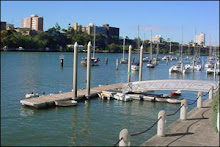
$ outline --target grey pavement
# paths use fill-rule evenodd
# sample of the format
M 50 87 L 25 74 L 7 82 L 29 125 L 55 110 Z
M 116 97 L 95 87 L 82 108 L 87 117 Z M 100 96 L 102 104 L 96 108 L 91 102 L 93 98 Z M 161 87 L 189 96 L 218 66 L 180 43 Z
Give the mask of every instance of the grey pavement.
M 150 139 L 142 144 L 140 145 L 143 146 L 219 146 L 219 133 L 216 133 L 213 127 L 212 126 L 211 119 L 212 111 L 211 104 L 211 100 L 205 100 L 207 101 L 203 102 L 203 107 L 201 108 L 195 108 L 187 114 L 187 120 L 181 120 L 179 119 L 169 126 L 166 130 L 166 136 L 164 137 L 159 137 L 156 135 L 154 136 Z

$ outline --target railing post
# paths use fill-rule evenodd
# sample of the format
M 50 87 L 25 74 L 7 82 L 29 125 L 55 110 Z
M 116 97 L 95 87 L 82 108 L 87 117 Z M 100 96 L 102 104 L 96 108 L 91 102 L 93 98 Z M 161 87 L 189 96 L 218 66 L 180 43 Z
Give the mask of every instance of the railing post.
M 161 110 L 158 114 L 158 120 L 161 116 L 161 118 L 158 122 L 157 129 L 157 136 L 161 137 L 165 136 L 165 126 L 166 116 L 166 112 L 163 110 Z
M 198 92 L 198 97 L 197 104 L 197 108 L 202 108 L 202 98 L 203 94 L 200 90 L 200 92 Z
M 212 100 L 213 98 L 213 94 L 214 86 L 211 86 L 209 93 L 209 99 Z
M 128 130 L 127 129 L 123 129 L 122 131 L 121 129 L 119 136 L 119 141 L 122 137 L 123 139 L 119 142 L 119 146 L 130 146 L 130 134 Z
M 185 99 L 181 101 L 181 104 L 182 108 L 181 106 L 180 113 L 180 119 L 182 120 L 186 120 L 187 118 L 187 105 L 188 107 L 187 99 L 186 101 Z M 182 105 L 183 105 L 184 106 L 182 106 Z

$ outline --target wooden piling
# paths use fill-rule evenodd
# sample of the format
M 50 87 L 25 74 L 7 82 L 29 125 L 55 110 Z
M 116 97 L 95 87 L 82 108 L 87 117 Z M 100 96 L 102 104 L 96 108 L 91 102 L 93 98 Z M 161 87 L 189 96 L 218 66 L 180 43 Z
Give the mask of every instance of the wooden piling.
M 64 64 L 64 56 L 62 55 L 60 55 L 60 62 L 62 68 Z
M 85 95 L 87 99 L 89 99 L 90 93 L 90 83 L 91 79 L 90 81 L 91 75 L 91 45 L 92 47 L 91 42 L 88 43 L 87 52 L 87 86 L 86 84 L 87 90 L 86 95 Z
M 105 58 L 105 64 L 108 64 L 108 58 Z
M 128 82 L 132 81 L 131 80 L 131 54 L 132 46 L 130 44 L 129 48 L 129 52 L 128 63 Z
M 118 71 L 119 60 L 117 58 L 116 61 L 116 70 Z
M 73 66 L 73 98 L 72 96 L 73 99 L 77 98 L 77 68 L 78 62 L 77 64 L 78 58 L 78 46 L 77 42 L 75 42 L 74 47 L 74 51 Z
M 141 45 L 140 50 L 140 60 L 139 73 L 139 81 L 142 81 L 142 70 L 143 56 L 143 45 Z

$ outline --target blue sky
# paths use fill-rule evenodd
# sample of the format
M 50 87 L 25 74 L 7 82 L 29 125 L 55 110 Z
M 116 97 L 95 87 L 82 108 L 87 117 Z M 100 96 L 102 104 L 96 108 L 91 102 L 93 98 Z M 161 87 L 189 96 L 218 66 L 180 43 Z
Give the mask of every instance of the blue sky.
M 205 32 L 206 36 L 206 42 L 207 46 L 211 35 L 213 46 L 219 39 L 219 1 L 11 1 L 1 1 L 1 21 L 5 21 L 16 25 L 14 27 L 20 27 L 22 18 L 28 17 L 32 14 L 37 14 L 44 17 L 44 30 L 55 26 L 56 22 L 63 28 L 67 28 L 69 23 L 77 22 L 83 26 L 87 26 L 91 22 L 99 26 L 107 23 L 111 26 L 120 28 L 120 36 L 127 36 L 132 39 L 138 36 L 137 29 L 139 24 L 140 28 L 140 36 L 143 40 L 145 33 L 145 39 L 150 39 L 150 28 L 152 28 L 153 36 L 161 34 L 165 40 L 171 36 L 173 41 L 181 42 L 182 38 L 182 26 L 183 28 L 183 40 L 185 44 L 194 39 L 195 29 L 197 33 Z

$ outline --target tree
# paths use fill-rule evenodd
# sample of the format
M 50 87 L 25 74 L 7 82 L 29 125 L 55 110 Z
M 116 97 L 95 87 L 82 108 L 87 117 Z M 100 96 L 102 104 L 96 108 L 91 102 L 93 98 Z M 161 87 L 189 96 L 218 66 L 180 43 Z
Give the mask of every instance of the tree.
M 56 22 L 55 27 L 56 31 L 60 31 L 61 28 L 59 24 Z

